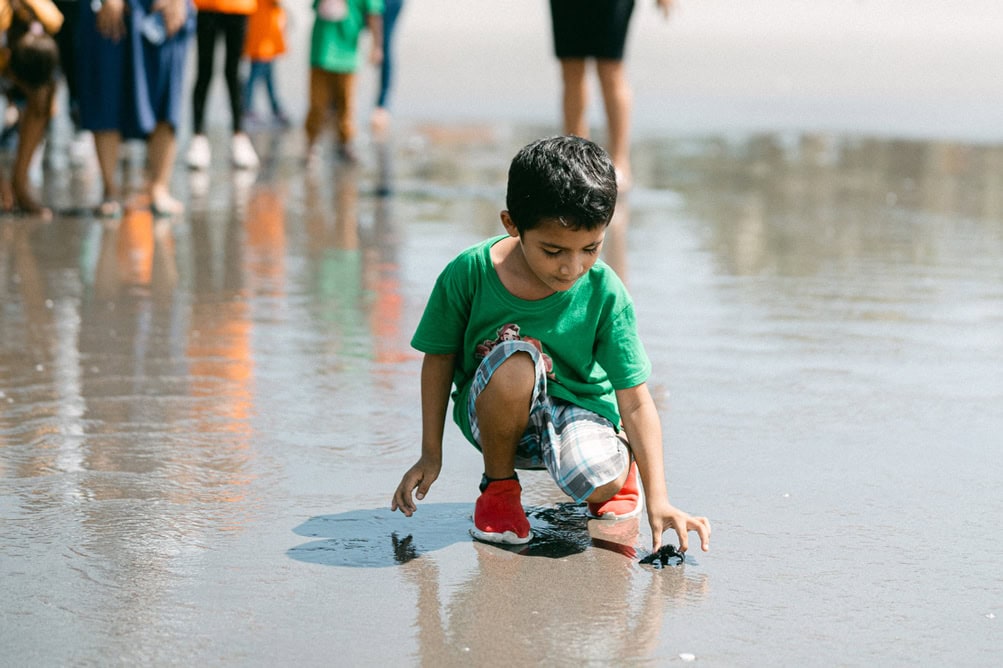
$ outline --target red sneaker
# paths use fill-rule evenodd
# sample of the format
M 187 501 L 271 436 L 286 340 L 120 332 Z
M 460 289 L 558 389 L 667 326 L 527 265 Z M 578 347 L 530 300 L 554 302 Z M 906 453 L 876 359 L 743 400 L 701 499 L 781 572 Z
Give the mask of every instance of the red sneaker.
M 529 542 L 533 537 L 527 517 L 521 503 L 521 487 L 517 479 L 494 480 L 488 484 L 476 502 L 473 519 L 474 527 L 469 531 L 474 538 L 490 543 L 523 544 Z
M 628 475 L 623 486 L 611 499 L 601 503 L 587 503 L 588 513 L 591 518 L 606 520 L 620 520 L 636 516 L 640 513 L 642 505 L 642 495 L 640 486 L 638 482 L 638 475 L 636 463 L 632 460 L 629 468 Z

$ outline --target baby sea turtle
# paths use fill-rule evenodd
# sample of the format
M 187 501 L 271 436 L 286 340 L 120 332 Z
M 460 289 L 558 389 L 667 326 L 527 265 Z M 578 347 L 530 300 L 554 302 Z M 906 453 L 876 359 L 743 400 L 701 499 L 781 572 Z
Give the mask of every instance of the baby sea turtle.
M 681 565 L 685 559 L 685 553 L 680 551 L 674 546 L 670 544 L 666 544 L 661 546 L 659 550 L 644 557 L 639 561 L 643 565 L 651 565 L 658 569 L 668 565 L 670 559 L 674 558 L 679 560 L 673 565 Z

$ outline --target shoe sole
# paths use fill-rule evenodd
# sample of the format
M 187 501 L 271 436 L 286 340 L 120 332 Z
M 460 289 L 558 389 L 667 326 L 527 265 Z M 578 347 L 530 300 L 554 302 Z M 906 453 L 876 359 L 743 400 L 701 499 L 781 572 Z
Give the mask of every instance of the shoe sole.
M 469 530 L 470 535 L 476 539 L 487 543 L 502 544 L 519 545 L 527 543 L 533 539 L 533 531 L 529 531 L 527 537 L 520 537 L 512 531 L 501 532 L 503 533 L 481 531 L 475 527 Z
M 637 505 L 632 511 L 626 514 L 620 515 L 610 512 L 603 513 L 602 515 L 593 514 L 586 505 L 586 516 L 591 519 L 610 522 L 624 520 L 638 516 L 641 512 L 644 501 L 644 495 L 643 488 L 639 487 L 639 493 Z
M 641 513 L 640 503 L 638 507 L 630 513 L 622 515 L 618 515 L 612 512 L 606 512 L 601 515 L 597 515 L 587 511 L 587 516 L 591 519 L 602 521 L 609 521 L 607 522 L 626 520 L 637 516 Z

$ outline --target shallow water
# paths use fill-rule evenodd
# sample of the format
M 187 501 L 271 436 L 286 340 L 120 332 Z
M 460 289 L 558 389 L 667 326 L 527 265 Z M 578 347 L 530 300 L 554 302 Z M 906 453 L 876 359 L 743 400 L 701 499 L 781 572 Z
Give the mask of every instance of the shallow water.
M 11 665 L 158 664 L 498 664 L 667 663 L 686 653 L 709 665 L 991 665 L 1003 649 L 998 522 L 1003 513 L 1003 463 L 1003 148 L 990 146 L 819 135 L 775 135 L 645 140 L 636 147 L 637 186 L 622 203 L 604 252 L 634 293 L 655 372 L 651 382 L 665 424 L 670 498 L 713 521 L 712 551 L 658 571 L 638 563 L 651 543 L 643 522 L 607 528 L 591 524 L 538 472 L 523 476 L 538 542 L 522 552 L 477 544 L 466 534 L 481 467 L 474 451 L 449 427 L 444 472 L 413 519 L 388 512 L 390 494 L 419 451 L 418 358 L 407 344 L 433 279 L 454 252 L 498 230 L 508 161 L 518 146 L 550 130 L 530 127 L 411 125 L 389 147 L 365 146 L 361 167 L 302 171 L 298 134 L 254 136 L 266 163 L 254 178 L 218 168 L 202 181 L 180 171 L 175 184 L 190 208 L 180 219 L 156 221 L 139 209 L 112 225 L 89 217 L 78 205 L 95 197 L 95 182 L 76 172 L 46 173 L 45 191 L 63 212 L 51 223 L 0 219 L 0 549 L 2 662 Z

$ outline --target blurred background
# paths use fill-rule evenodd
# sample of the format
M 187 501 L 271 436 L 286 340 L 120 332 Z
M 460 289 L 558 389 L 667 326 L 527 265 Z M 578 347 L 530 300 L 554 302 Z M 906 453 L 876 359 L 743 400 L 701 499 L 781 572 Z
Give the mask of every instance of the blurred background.
M 668 21 L 664 21 L 652 0 L 643 0 L 636 5 L 626 57 L 635 93 L 635 135 L 663 131 L 690 133 L 778 130 L 876 133 L 884 135 L 994 141 L 1000 137 L 999 116 L 1003 95 L 998 63 L 1003 62 L 1003 41 L 998 38 L 1003 21 L 1003 3 L 987 0 L 950 3 L 935 0 L 678 0 Z M 406 5 L 397 31 L 396 115 L 412 119 L 559 122 L 558 67 L 553 55 L 548 6 L 546 0 L 414 0 Z M 306 85 L 306 61 L 312 17 L 309 2 L 290 3 L 290 52 L 277 64 L 292 110 L 299 116 L 305 113 Z M 597 121 L 602 105 L 591 105 Z

